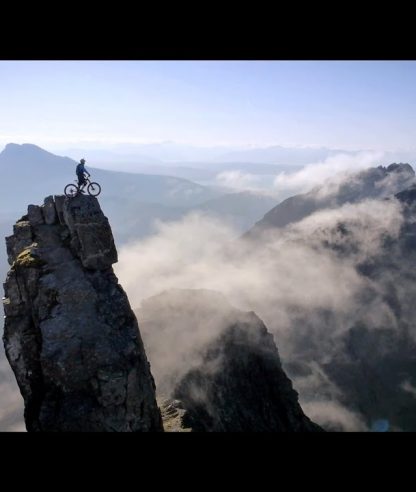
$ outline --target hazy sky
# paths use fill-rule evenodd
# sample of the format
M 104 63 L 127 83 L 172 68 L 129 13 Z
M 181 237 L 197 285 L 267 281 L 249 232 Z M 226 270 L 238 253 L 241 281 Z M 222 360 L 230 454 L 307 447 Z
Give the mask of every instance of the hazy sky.
M 316 62 L 312 61 L 26 61 L 0 61 L 0 144 L 31 142 L 51 150 L 89 144 L 96 148 L 104 148 L 113 143 L 171 141 L 201 145 L 225 144 L 236 145 L 315 145 L 346 149 L 407 150 L 416 148 L 416 61 L 359 62 L 337 61 Z

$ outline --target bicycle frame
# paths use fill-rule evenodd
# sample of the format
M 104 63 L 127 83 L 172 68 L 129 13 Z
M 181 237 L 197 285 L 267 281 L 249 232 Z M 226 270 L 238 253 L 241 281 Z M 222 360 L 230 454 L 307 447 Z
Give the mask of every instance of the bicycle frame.
M 72 197 L 80 193 L 80 192 L 85 193 L 84 190 L 85 188 L 90 196 L 98 196 L 101 192 L 101 187 L 98 182 L 93 182 L 90 180 L 90 176 L 83 178 L 85 179 L 83 184 L 79 186 L 79 180 L 77 179 L 73 180 L 75 184 L 70 184 L 66 186 L 64 192 L 67 197 Z M 70 188 L 70 192 L 66 191 Z

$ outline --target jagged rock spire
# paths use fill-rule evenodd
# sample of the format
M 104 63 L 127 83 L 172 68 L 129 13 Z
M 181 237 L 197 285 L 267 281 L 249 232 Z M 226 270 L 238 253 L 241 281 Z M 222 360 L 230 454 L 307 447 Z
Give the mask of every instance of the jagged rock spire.
M 14 372 L 25 402 L 25 420 L 28 431 L 163 431 L 160 413 L 155 397 L 155 387 L 135 316 L 131 309 L 128 299 L 112 269 L 112 264 L 117 261 L 117 254 L 110 226 L 95 197 L 80 195 L 71 199 L 60 196 L 46 198 L 43 207 L 29 205 L 27 214 L 14 224 L 14 234 L 6 239 L 10 268 L 4 288 L 5 329 L 3 339 L 7 356 Z

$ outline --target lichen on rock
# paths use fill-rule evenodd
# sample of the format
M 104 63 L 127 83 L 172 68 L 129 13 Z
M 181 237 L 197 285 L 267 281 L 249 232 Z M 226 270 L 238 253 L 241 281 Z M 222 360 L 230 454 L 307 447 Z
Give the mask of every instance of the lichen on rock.
M 22 252 L 18 254 L 14 263 L 13 262 L 13 266 L 17 267 L 30 268 L 34 268 L 42 266 L 45 262 L 36 254 L 36 248 L 37 244 L 33 243 L 30 247 L 25 248 Z

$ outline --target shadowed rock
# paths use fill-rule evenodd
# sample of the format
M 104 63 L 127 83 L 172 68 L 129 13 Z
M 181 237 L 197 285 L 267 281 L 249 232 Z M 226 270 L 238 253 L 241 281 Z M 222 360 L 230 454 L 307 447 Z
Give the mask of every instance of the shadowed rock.
M 137 322 L 126 295 L 115 276 L 111 265 L 117 261 L 117 253 L 108 220 L 103 214 L 96 198 L 81 195 L 74 198 L 48 197 L 42 207 L 30 205 L 27 214 L 14 225 L 14 234 L 6 239 L 8 258 L 11 268 L 6 279 L 4 306 L 6 318 L 3 339 L 7 357 L 14 372 L 25 403 L 25 420 L 28 431 L 163 431 L 160 413 L 156 403 L 154 382 L 143 346 Z
M 339 182 L 328 182 L 316 187 L 307 193 L 295 195 L 286 199 L 266 213 L 262 219 L 243 235 L 243 239 L 256 240 L 263 232 L 285 227 L 290 224 L 300 221 L 317 211 L 332 208 L 336 208 L 346 203 L 357 203 L 365 199 L 374 198 L 385 198 L 406 189 L 415 183 L 415 172 L 409 164 L 399 163 L 393 163 L 386 167 L 382 166 L 371 168 L 352 174 Z
M 253 312 L 243 312 L 232 306 L 223 295 L 218 292 L 202 289 L 172 289 L 142 301 L 138 316 L 142 321 L 142 330 L 146 351 L 151 359 L 158 390 L 158 396 L 166 431 L 267 431 L 285 431 L 292 432 L 322 430 L 305 416 L 298 402 L 298 396 L 282 367 L 275 341 L 260 318 Z
M 182 418 L 183 425 L 195 431 L 234 432 L 317 432 L 323 430 L 312 422 L 303 412 L 298 402 L 298 394 L 293 388 L 291 382 L 282 369 L 277 349 L 272 336 L 255 313 L 250 312 L 228 329 L 214 342 L 207 347 L 202 364 L 188 372 L 179 383 L 173 397 L 179 399 L 186 412 Z

